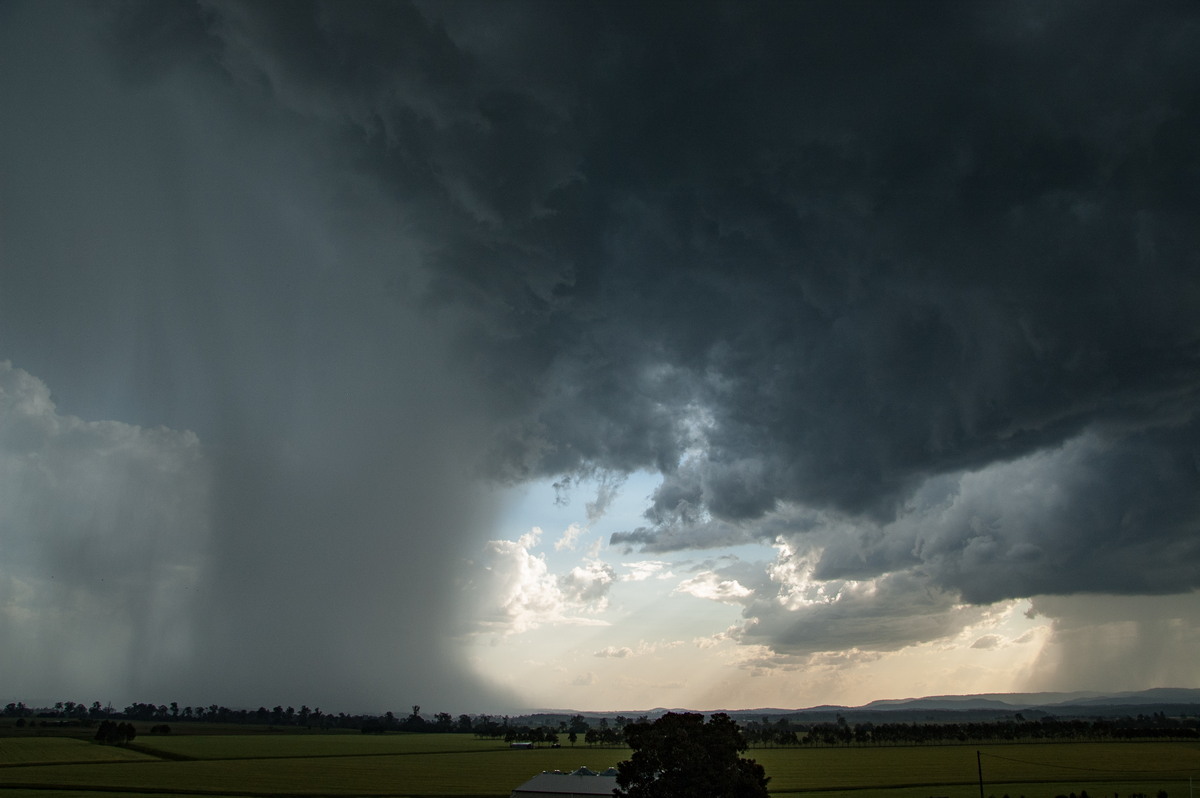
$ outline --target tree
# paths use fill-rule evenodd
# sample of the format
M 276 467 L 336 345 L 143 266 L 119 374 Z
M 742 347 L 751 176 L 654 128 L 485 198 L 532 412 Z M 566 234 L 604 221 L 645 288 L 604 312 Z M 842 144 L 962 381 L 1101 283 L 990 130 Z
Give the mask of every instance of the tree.
M 626 741 L 633 750 L 631 758 L 618 764 L 618 795 L 634 798 L 676 798 L 699 795 L 715 798 L 766 798 L 768 778 L 763 767 L 753 760 L 739 757 L 748 747 L 736 723 L 724 713 L 713 714 L 706 724 L 703 715 L 692 713 L 668 713 L 652 723 L 640 722 L 631 724 L 625 728 Z
M 105 720 L 99 726 L 94 738 L 98 741 L 110 744 L 121 744 L 131 742 L 136 736 L 136 730 L 132 724 L 123 722 L 119 723 L 109 720 Z
M 412 705 L 412 712 L 405 720 L 402 725 L 402 729 L 408 731 L 424 731 L 426 721 L 420 716 L 420 705 Z

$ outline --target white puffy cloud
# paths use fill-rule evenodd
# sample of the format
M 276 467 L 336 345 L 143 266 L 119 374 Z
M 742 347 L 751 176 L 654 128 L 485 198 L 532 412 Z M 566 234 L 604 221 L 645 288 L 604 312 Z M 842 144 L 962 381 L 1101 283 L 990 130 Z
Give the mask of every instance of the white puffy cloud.
M 597 560 L 588 561 L 561 575 L 551 573 L 545 555 L 533 552 L 543 533 L 540 528 L 535 528 L 515 540 L 492 540 L 487 542 L 482 560 L 473 564 L 467 575 L 467 592 L 473 594 L 475 602 L 474 616 L 470 623 L 472 631 L 488 631 L 504 633 L 521 633 L 548 624 L 605 625 L 595 614 L 606 608 L 608 591 L 616 576 L 611 566 Z
M 626 658 L 634 655 L 634 651 L 628 647 L 621 647 L 609 646 L 595 652 L 593 656 L 604 658 Z
M 963 603 L 955 592 L 936 588 L 917 572 L 899 571 L 868 579 L 820 579 L 815 574 L 821 550 L 799 551 L 781 540 L 777 559 L 767 570 L 774 588 L 761 587 L 745 600 L 744 621 L 732 634 L 742 643 L 766 646 L 777 654 L 807 656 L 831 651 L 850 650 L 868 652 L 896 650 L 914 644 L 949 637 L 988 617 L 988 608 Z
M 695 576 L 680 583 L 675 589 L 675 593 L 685 593 L 696 597 L 720 602 L 733 604 L 742 603 L 753 595 L 753 591 L 740 583 L 737 579 L 724 579 L 717 573 L 713 571 L 703 571 Z
M 622 567 L 630 571 L 620 577 L 620 581 L 644 581 L 651 578 L 662 579 L 668 579 L 674 577 L 669 569 L 670 563 L 663 561 L 639 561 L 635 562 L 622 563 Z
M 694 638 L 692 642 L 696 648 L 705 649 L 713 648 L 730 639 L 730 634 L 726 631 L 707 636 Z
M 574 550 L 578 539 L 582 533 L 586 531 L 586 528 L 578 524 L 574 523 L 569 525 L 560 538 L 554 544 L 555 551 L 570 550 Z
M 587 606 L 599 611 L 607 607 L 608 593 L 616 578 L 614 569 L 609 565 L 598 560 L 591 560 L 580 566 L 575 566 L 567 573 L 557 578 L 558 587 L 567 601 L 574 604 Z

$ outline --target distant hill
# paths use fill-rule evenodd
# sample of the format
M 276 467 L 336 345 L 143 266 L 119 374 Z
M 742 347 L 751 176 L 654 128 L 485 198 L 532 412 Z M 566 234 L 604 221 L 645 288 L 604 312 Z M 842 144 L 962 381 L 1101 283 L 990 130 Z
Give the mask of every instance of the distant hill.
M 1200 688 L 1154 688 L 1141 691 L 1106 693 L 1082 691 L 1067 693 L 1050 692 L 1044 693 L 999 693 L 958 696 L 933 696 L 917 698 L 876 701 L 855 709 L 873 710 L 878 709 L 962 709 L 1002 709 L 1007 711 L 1035 708 L 1039 709 L 1094 706 L 1144 706 L 1168 704 L 1200 704 Z
M 1072 704 L 1103 697 L 1101 693 L 1089 692 L 1076 692 L 1070 693 L 1048 692 L 1046 693 L 998 693 L 963 695 L 946 695 L 915 698 L 878 700 L 860 707 L 860 709 L 1003 709 L 1008 710 L 1064 704 Z
M 1093 705 L 1107 705 L 1111 706 L 1124 705 L 1171 704 L 1191 704 L 1200 703 L 1200 689 L 1186 688 L 1155 688 L 1147 690 L 1096 696 L 1065 702 L 1070 704 L 1082 706 Z
M 1025 693 L 993 693 L 969 695 L 944 695 L 874 701 L 862 706 L 823 705 L 804 708 L 707 709 L 661 708 L 605 712 L 562 710 L 544 710 L 524 716 L 545 721 L 580 715 L 588 719 L 613 718 L 619 715 L 631 719 L 643 716 L 654 719 L 668 712 L 725 712 L 738 721 L 785 717 L 795 722 L 808 723 L 834 722 L 840 717 L 849 722 L 923 722 L 984 721 L 1011 718 L 1018 712 L 1030 720 L 1048 716 L 1065 717 L 1095 717 L 1163 713 L 1171 716 L 1200 714 L 1200 688 L 1154 688 L 1148 690 L 1106 693 L 1093 691 Z

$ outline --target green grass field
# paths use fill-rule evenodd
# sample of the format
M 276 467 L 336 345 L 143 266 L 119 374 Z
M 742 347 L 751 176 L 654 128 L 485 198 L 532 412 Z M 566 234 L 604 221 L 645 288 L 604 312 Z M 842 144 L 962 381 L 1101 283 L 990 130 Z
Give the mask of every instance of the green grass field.
M 484 751 L 509 750 L 507 744 L 493 740 L 481 740 L 470 735 L 448 734 L 409 734 L 365 735 L 357 734 L 261 735 L 192 735 L 139 737 L 133 742 L 141 749 L 158 751 L 167 755 L 195 759 L 231 759 L 287 757 L 323 757 L 462 752 L 470 753 Z
M 48 789 L 58 796 L 100 798 L 107 794 L 263 796 L 507 796 L 513 788 L 541 770 L 572 770 L 583 764 L 599 771 L 629 756 L 628 749 L 576 747 L 511 750 L 504 743 L 460 735 L 187 735 L 136 738 L 137 751 L 54 737 L 0 738 L 0 798 L 46 798 Z M 784 749 L 754 749 L 748 753 L 766 767 L 773 794 L 851 798 L 880 795 L 889 798 L 978 798 L 976 750 L 981 750 L 986 796 L 1044 798 L 1085 790 L 1094 797 L 1165 791 L 1173 798 L 1188 797 L 1188 776 L 1200 781 L 1200 745 L 1193 743 L 1075 743 L 1034 745 Z
M 1047 796 L 1086 790 L 1093 796 L 1144 792 L 1152 796 L 1161 788 L 1176 795 L 1181 782 L 1186 790 L 1188 776 L 1200 780 L 1200 744 L 1177 743 L 1073 743 L 976 746 L 933 746 L 869 748 L 761 749 L 750 752 L 772 778 L 770 786 L 772 793 L 791 794 L 836 790 L 854 790 L 856 795 L 877 794 L 886 787 L 890 798 L 937 795 L 978 798 L 979 793 L 976 751 L 980 752 L 986 795 Z M 1105 789 L 1103 784 L 1125 784 Z
M 84 740 L 65 737 L 0 737 L 0 767 L 12 765 L 137 761 L 154 761 L 157 757 L 114 746 L 100 746 Z

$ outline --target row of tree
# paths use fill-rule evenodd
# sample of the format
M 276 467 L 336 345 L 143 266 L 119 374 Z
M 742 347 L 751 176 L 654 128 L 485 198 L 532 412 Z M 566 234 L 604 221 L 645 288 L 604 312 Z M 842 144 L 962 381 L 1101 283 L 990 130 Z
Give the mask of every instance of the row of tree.
M 113 720 L 184 723 L 197 722 L 291 726 L 322 729 L 335 728 L 360 728 L 367 722 L 381 723 L 389 730 L 436 732 L 472 732 L 472 716 L 462 715 L 457 721 L 447 713 L 439 713 L 428 721 L 419 714 L 419 706 L 414 706 L 412 715 L 398 720 L 391 711 L 381 718 L 368 714 L 356 715 L 324 713 L 319 707 L 312 709 L 303 704 L 300 708 L 277 706 L 273 708 L 235 709 L 214 704 L 207 706 L 181 706 L 174 701 L 168 705 L 135 702 L 118 711 L 112 704 L 102 705 L 97 701 L 89 705 L 79 702 L 56 702 L 53 707 L 30 707 L 22 702 L 10 702 L 0 712 L 4 717 L 86 723 Z
M 560 737 L 573 744 L 581 740 L 589 744 L 619 744 L 623 742 L 623 729 L 634 720 L 619 715 L 613 719 L 601 718 L 591 721 L 578 714 L 554 724 L 528 724 L 506 716 L 436 713 L 430 717 L 422 716 L 420 705 L 414 705 L 405 717 L 389 711 L 381 715 L 350 715 L 343 713 L 332 714 L 303 705 L 298 710 L 290 706 L 260 707 L 255 710 L 230 708 L 214 704 L 207 707 L 134 702 L 120 710 L 94 702 L 89 706 L 79 702 L 58 702 L 52 707 L 30 707 L 21 702 L 8 703 L 0 712 L 1 716 L 48 721 L 92 723 L 110 720 L 118 720 L 166 723 L 210 722 L 324 729 L 339 728 L 359 729 L 368 733 L 400 732 L 447 733 L 471 733 L 481 738 L 557 743 Z M 643 715 L 638 721 L 648 720 Z
M 786 719 L 753 721 L 744 724 L 743 733 L 751 745 L 818 745 L 827 746 L 850 745 L 895 745 L 1064 740 L 1193 739 L 1200 739 L 1200 720 L 1195 718 L 1179 719 L 1156 713 L 1129 717 L 1085 720 L 1048 717 L 1030 721 L 1022 719 L 987 722 L 953 723 L 848 723 L 840 719 L 835 723 L 803 724 L 790 722 Z
M 320 708 L 276 706 L 272 708 L 234 709 L 214 704 L 206 707 L 134 702 L 118 711 L 111 705 L 65 701 L 49 707 L 32 708 L 19 701 L 7 704 L 0 713 L 7 717 L 89 725 L 107 720 L 165 723 L 211 722 L 319 729 L 357 729 L 368 732 L 474 733 L 477 737 L 550 744 L 623 745 L 627 726 L 648 721 L 647 716 L 588 719 L 579 714 L 550 723 L 531 723 L 505 716 L 438 713 L 425 718 L 416 704 L 409 714 L 357 715 L 324 713 Z M 846 745 L 892 745 L 1014 741 L 1200 738 L 1200 719 L 1169 717 L 1162 713 L 1115 718 L 1083 719 L 1040 718 L 1026 721 L 1020 714 L 1002 721 L 907 723 L 850 723 L 839 717 L 836 723 L 808 723 L 769 717 L 743 723 L 740 728 L 750 746 Z

